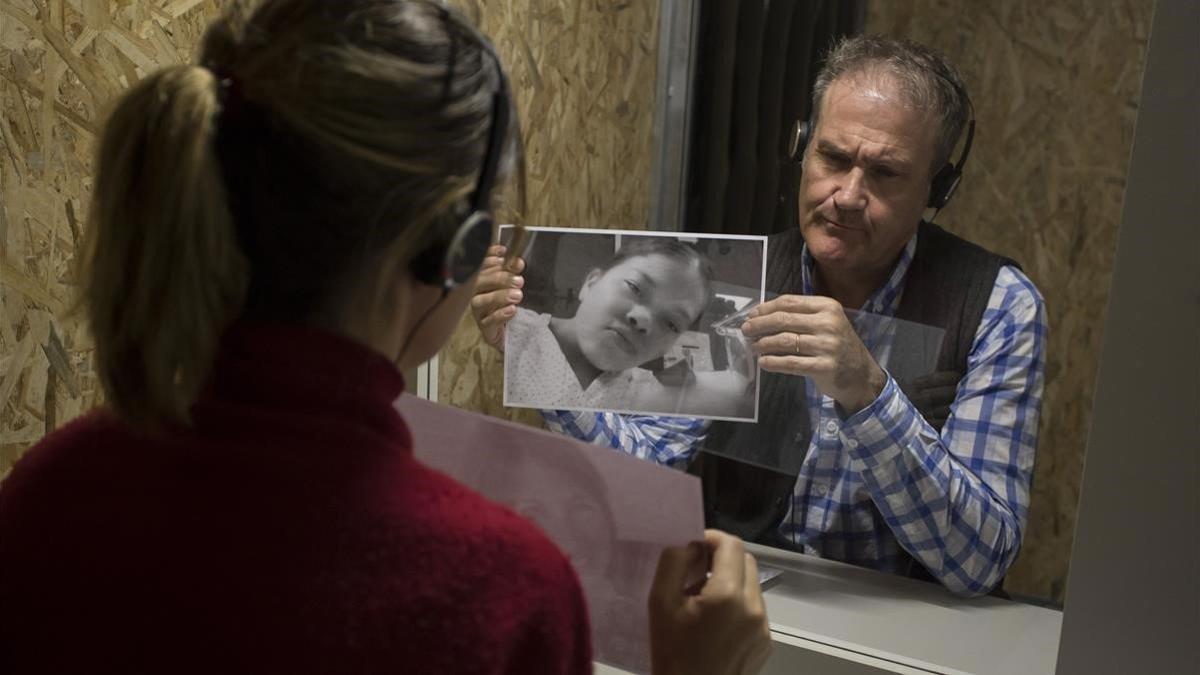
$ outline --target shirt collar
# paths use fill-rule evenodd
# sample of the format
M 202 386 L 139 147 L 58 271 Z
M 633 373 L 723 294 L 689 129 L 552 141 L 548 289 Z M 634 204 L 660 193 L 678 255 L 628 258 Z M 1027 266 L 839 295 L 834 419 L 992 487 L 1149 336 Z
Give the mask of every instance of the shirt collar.
M 903 249 L 893 269 L 885 283 L 873 292 L 861 308 L 848 308 L 885 316 L 893 316 L 898 308 L 904 282 L 915 252 L 917 236 L 915 233 Z M 806 244 L 802 248 L 801 260 L 802 264 L 802 287 L 804 295 L 816 295 L 815 280 L 815 262 Z

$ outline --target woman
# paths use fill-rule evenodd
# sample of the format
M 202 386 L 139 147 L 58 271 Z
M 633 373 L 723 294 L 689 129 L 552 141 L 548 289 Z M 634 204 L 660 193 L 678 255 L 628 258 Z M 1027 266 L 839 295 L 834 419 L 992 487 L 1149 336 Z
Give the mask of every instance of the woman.
M 202 45 L 202 66 L 175 66 L 149 75 L 119 101 L 102 136 L 82 287 L 107 405 L 47 437 L 24 456 L 0 490 L 0 653 L 6 673 L 275 672 L 560 673 L 590 671 L 590 635 L 578 581 L 567 560 L 530 523 L 413 460 L 409 432 L 392 404 L 403 388 L 401 370 L 426 360 L 443 344 L 466 306 L 490 232 L 490 187 L 517 146 L 504 74 L 486 39 L 457 14 L 432 3 L 391 0 L 265 0 L 253 12 L 237 7 L 211 27 Z M 712 579 L 696 597 L 682 594 L 687 567 L 702 555 L 674 549 L 664 554 L 651 608 L 656 672 L 691 667 L 705 657 L 730 670 L 760 657 L 765 626 L 752 563 L 729 538 L 711 532 Z M 736 650 L 705 654 L 704 635 L 715 630 L 739 637 Z

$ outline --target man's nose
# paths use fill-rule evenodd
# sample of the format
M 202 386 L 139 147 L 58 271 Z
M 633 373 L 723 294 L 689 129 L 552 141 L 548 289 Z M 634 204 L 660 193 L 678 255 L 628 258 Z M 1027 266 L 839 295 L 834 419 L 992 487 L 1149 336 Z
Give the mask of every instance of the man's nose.
M 846 174 L 840 187 L 834 194 L 834 205 L 840 210 L 852 211 L 865 209 L 867 204 L 867 197 L 863 183 L 865 175 L 861 168 L 855 167 Z

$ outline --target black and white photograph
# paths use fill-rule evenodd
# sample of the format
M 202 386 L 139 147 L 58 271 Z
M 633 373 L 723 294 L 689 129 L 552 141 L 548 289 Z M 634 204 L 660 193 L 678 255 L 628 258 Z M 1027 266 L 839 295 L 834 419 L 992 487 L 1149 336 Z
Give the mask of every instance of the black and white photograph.
M 758 367 L 747 340 L 736 330 L 728 330 L 729 319 L 763 301 L 767 238 L 759 236 L 707 235 L 639 231 L 550 228 L 526 228 L 524 299 L 506 329 L 505 350 L 504 404 L 513 407 L 675 415 L 756 422 L 758 409 Z M 506 227 L 500 235 L 504 242 L 512 230 Z

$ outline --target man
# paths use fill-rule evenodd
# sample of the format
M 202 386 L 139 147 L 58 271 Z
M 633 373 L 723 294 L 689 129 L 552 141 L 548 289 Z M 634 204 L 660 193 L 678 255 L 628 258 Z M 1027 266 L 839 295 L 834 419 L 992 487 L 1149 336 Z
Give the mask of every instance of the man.
M 934 579 L 963 597 L 988 593 L 1000 583 L 1019 550 L 1027 515 L 1043 383 L 1046 326 L 1042 298 L 1016 264 L 923 222 L 926 206 L 943 206 L 957 179 L 949 159 L 970 118 L 970 102 L 956 72 L 939 57 L 918 44 L 883 37 L 862 36 L 845 40 L 831 52 L 814 86 L 811 137 L 802 147 L 803 170 L 799 191 L 799 230 L 771 237 L 767 291 L 781 294 L 759 306 L 742 327 L 754 343 L 764 375 L 759 425 L 708 424 L 698 420 L 570 412 L 544 412 L 550 428 L 668 465 L 690 463 L 703 480 L 709 524 L 755 540 L 887 571 Z M 473 307 L 485 339 L 500 346 L 516 276 L 493 258 L 485 269 Z M 923 333 L 917 323 L 944 329 L 936 367 L 919 364 Z M 880 332 L 871 315 L 901 319 Z

